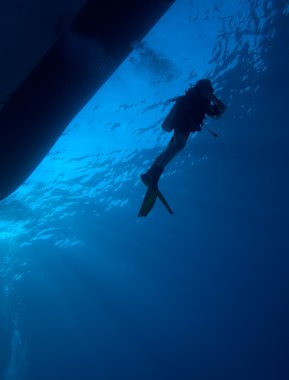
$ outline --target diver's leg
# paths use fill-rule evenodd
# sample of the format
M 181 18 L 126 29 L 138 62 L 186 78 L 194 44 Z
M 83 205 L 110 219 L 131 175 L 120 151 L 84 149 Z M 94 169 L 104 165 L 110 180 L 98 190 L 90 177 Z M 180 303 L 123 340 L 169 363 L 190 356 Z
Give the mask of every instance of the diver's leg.
M 180 133 L 175 133 L 170 141 L 168 146 L 164 152 L 158 156 L 151 167 L 148 172 L 142 175 L 141 176 L 142 181 L 148 186 L 155 188 L 157 188 L 160 177 L 166 166 L 185 146 L 188 138 L 190 134 Z
M 189 134 L 181 133 L 175 133 L 170 141 L 168 146 L 166 149 L 162 154 L 157 157 L 153 164 L 153 166 L 155 165 L 160 166 L 163 170 L 171 160 L 182 150 L 183 150 L 186 144 Z

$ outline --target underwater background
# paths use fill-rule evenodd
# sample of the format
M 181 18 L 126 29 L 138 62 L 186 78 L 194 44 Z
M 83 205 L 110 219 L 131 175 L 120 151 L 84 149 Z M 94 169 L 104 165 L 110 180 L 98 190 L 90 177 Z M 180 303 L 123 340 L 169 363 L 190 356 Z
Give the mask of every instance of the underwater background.
M 122 380 L 211 379 L 260 379 L 289 380 L 289 258 L 288 203 L 289 123 L 288 111 L 289 89 L 289 1 L 261 0 L 178 0 L 143 41 L 134 41 L 134 51 L 71 123 L 42 163 L 21 188 L 0 204 L 0 380 L 117 379 Z M 205 130 L 191 137 L 184 151 L 168 166 L 159 185 L 175 212 L 171 217 L 159 202 L 147 218 L 136 218 L 145 190 L 138 178 L 165 147 L 171 135 L 161 130 L 160 125 L 170 108 L 165 100 L 181 94 L 201 77 L 211 77 L 217 94 L 229 107 L 221 120 L 206 123 L 220 135 L 217 140 Z M 93 71 L 93 61 L 88 69 Z

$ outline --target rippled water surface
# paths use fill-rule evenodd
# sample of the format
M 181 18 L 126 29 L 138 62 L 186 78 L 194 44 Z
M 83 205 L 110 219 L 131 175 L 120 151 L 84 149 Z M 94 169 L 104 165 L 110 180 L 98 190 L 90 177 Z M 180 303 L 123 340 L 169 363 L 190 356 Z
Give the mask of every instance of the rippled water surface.
M 0 378 L 5 380 L 38 379 L 227 379 L 288 379 L 289 330 L 287 325 L 288 311 L 288 257 L 289 247 L 286 228 L 288 207 L 288 104 L 289 62 L 288 1 L 178 0 L 144 40 L 132 42 L 133 52 L 75 118 L 41 164 L 21 188 L 0 204 L 0 359 Z M 159 202 L 147 219 L 137 219 L 137 213 L 145 191 L 138 178 L 169 141 L 170 135 L 161 130 L 160 125 L 170 108 L 165 100 L 181 94 L 201 77 L 211 77 L 218 94 L 229 107 L 220 121 L 207 121 L 208 126 L 220 135 L 216 140 L 205 130 L 190 139 L 186 148 L 167 168 L 160 185 L 176 214 L 170 217 Z

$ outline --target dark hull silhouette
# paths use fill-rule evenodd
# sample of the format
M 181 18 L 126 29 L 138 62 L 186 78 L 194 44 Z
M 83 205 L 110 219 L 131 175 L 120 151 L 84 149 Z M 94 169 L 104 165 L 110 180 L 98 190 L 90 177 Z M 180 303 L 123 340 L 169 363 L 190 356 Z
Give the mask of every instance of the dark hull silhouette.
M 133 42 L 142 39 L 174 1 L 166 0 L 124 0 L 120 1 L 112 0 L 99 1 L 95 0 L 89 0 L 44 56 L 40 62 L 13 94 L 0 112 L 0 129 L 1 133 L 0 144 L 0 200 L 4 199 L 17 189 L 27 178 L 46 155 L 72 119 L 81 109 L 130 53 Z

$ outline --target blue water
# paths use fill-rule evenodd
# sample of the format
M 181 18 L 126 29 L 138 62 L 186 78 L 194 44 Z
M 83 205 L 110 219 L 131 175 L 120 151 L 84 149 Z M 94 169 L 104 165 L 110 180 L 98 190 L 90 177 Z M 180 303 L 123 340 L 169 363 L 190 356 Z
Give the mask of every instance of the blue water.
M 289 1 L 245 0 L 178 0 L 144 40 L 134 42 L 135 50 L 73 121 L 45 159 L 25 184 L 0 205 L 0 378 L 4 380 L 116 379 L 121 380 L 220 380 L 289 380 L 289 273 L 288 202 L 289 122 L 288 118 L 289 82 Z M 160 185 L 175 212 L 171 217 L 159 202 L 146 219 L 136 218 L 145 190 L 138 177 L 165 147 L 171 136 L 160 129 L 161 122 L 170 109 L 165 100 L 183 93 L 189 85 L 204 76 L 212 79 L 217 93 L 229 107 L 220 121 L 208 121 L 208 126 L 221 135 L 216 140 L 205 130 L 190 139 L 186 149 L 168 166 Z

